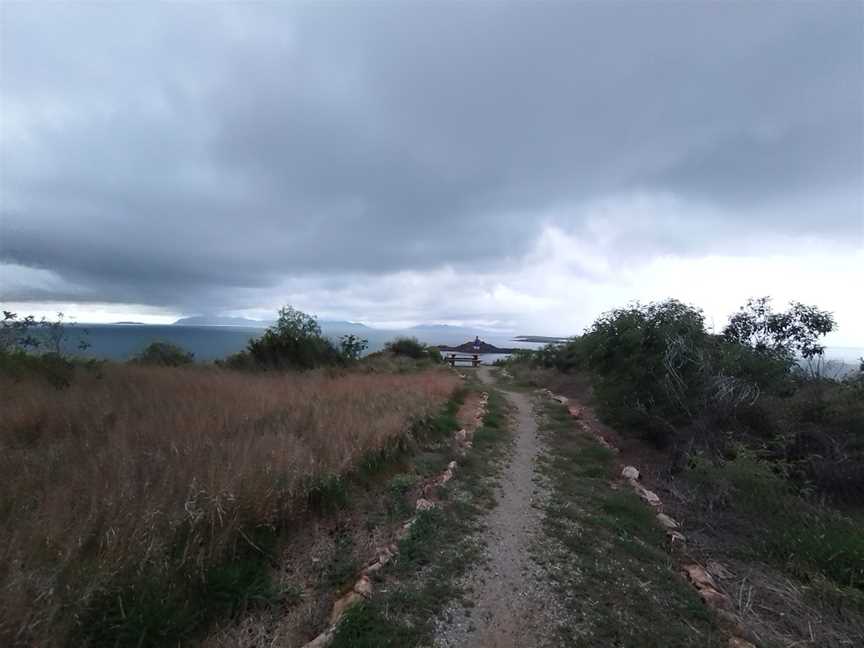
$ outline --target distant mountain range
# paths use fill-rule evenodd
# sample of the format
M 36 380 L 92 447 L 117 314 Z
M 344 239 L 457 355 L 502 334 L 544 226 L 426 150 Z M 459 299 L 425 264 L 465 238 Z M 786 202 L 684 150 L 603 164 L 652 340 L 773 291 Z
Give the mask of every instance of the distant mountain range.
M 272 325 L 274 321 L 268 321 L 239 317 L 209 316 L 200 315 L 181 318 L 172 323 L 173 325 L 180 326 L 224 326 L 250 328 L 266 328 Z M 345 321 L 318 321 L 322 328 L 326 328 L 344 330 L 367 330 L 370 328 L 363 324 Z
M 173 325 L 182 326 L 227 326 L 244 327 L 265 328 L 273 324 L 270 322 L 240 317 L 208 316 L 200 315 L 181 318 L 172 323 Z

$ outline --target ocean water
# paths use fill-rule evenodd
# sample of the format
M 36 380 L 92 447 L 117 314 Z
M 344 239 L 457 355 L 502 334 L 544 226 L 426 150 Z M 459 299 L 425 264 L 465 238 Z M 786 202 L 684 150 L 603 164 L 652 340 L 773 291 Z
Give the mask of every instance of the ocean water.
M 170 342 L 194 353 L 197 361 L 210 361 L 223 358 L 244 348 L 250 339 L 261 335 L 264 329 L 225 326 L 137 325 L 82 325 L 72 327 L 72 338 L 67 346 L 70 352 L 74 352 L 79 336 L 91 345 L 85 352 L 77 354 L 88 357 L 117 360 L 128 360 L 154 341 Z M 343 334 L 356 334 L 369 340 L 368 354 L 383 349 L 386 342 L 400 336 L 416 337 L 422 342 L 432 345 L 457 345 L 473 339 L 476 334 L 490 344 L 504 348 L 539 348 L 540 344 L 514 341 L 509 336 L 493 335 L 482 332 L 432 332 L 408 330 L 404 331 L 369 329 L 359 331 L 355 329 L 342 329 L 324 326 L 322 332 L 336 341 Z M 500 356 L 483 357 L 483 362 L 491 362 Z

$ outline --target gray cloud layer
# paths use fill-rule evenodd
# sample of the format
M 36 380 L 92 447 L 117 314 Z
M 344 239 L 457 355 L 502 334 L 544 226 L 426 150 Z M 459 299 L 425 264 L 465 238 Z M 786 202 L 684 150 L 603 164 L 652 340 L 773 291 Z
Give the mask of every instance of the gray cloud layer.
M 444 264 L 491 271 L 526 253 L 544 222 L 587 237 L 591 224 L 584 206 L 643 194 L 667 196 L 704 208 L 687 223 L 618 222 L 621 253 L 697 253 L 711 249 L 734 253 L 742 236 L 811 235 L 861 245 L 864 163 L 864 4 L 835 2 L 818 4 L 484 4 L 398 3 L 305 5 L 3 6 L 0 48 L 2 175 L 0 179 L 0 260 L 53 271 L 64 280 L 40 291 L 6 277 L 3 298 L 87 300 L 163 305 L 189 310 L 250 306 L 249 295 L 299 275 L 322 277 L 430 269 Z M 629 240 L 629 229 L 652 234 Z

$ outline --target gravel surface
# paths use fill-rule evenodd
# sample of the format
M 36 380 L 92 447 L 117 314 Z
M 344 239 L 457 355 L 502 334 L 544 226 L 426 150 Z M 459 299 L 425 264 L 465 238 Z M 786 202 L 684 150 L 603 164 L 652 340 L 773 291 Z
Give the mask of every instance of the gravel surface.
M 464 582 L 470 603 L 467 608 L 456 602 L 445 610 L 436 632 L 435 645 L 440 648 L 464 647 L 483 648 L 535 647 L 560 645 L 556 637 L 557 626 L 562 616 L 558 602 L 541 567 L 531 557 L 532 550 L 537 551 L 542 541 L 542 503 L 548 495 L 536 473 L 536 460 L 542 449 L 530 397 L 522 393 L 504 392 L 517 411 L 514 448 L 509 463 L 503 471 L 496 496 L 497 504 L 485 521 L 486 556 L 469 574 Z M 479 368 L 481 380 L 491 382 L 489 368 Z

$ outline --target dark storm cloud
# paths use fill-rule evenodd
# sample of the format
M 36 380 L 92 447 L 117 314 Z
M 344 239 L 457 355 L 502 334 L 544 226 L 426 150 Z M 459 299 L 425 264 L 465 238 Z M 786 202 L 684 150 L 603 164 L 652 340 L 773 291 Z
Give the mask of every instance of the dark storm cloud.
M 275 286 L 288 275 L 332 276 L 437 267 L 493 268 L 527 252 L 544 222 L 579 232 L 587 225 L 579 206 L 640 193 L 671 195 L 722 214 L 729 232 L 753 227 L 751 212 L 758 209 L 762 229 L 860 241 L 864 134 L 863 6 L 859 3 L 793 4 L 592 5 L 571 3 L 530 5 L 367 4 L 363 5 L 242 6 L 238 5 L 80 6 L 3 5 L 0 88 L 3 94 L 0 253 L 7 262 L 54 271 L 67 283 L 33 294 L 33 299 L 95 297 L 99 300 L 195 308 L 199 304 L 236 306 L 241 292 Z M 634 243 L 657 255 L 673 247 L 697 252 L 708 245 L 734 252 L 735 240 L 717 240 L 716 222 L 696 220 Z M 817 217 L 781 207 L 798 200 L 831 205 Z M 18 287 L 5 285 L 4 297 L 26 298 Z

